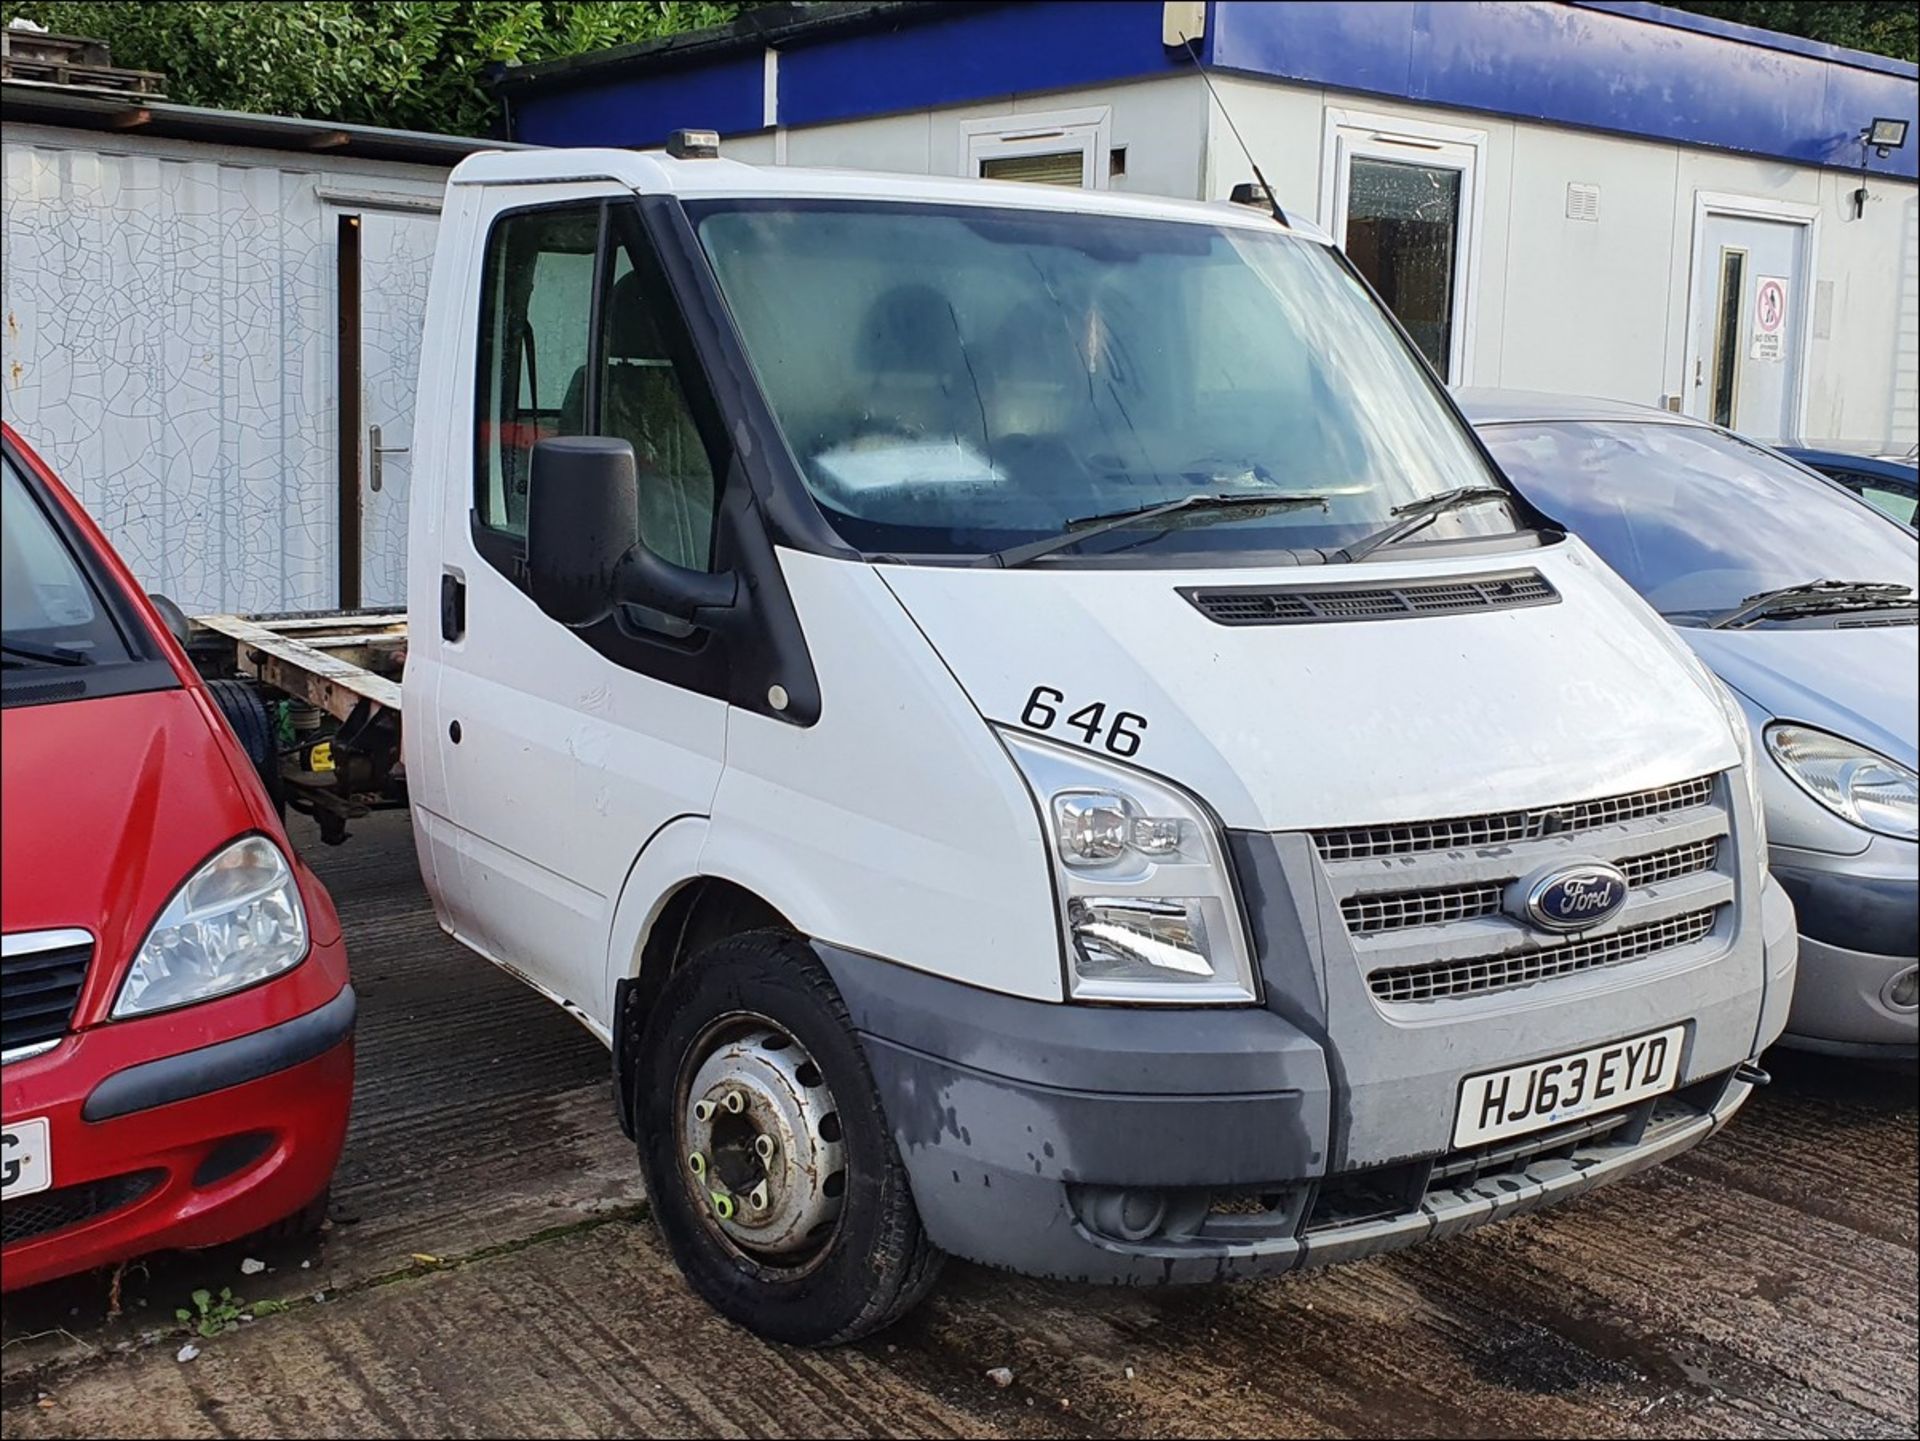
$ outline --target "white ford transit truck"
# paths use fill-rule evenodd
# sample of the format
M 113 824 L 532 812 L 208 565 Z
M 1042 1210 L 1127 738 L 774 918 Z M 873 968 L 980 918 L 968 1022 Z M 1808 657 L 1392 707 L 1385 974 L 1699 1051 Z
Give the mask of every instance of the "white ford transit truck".
M 1767 876 L 1745 724 L 1722 688 L 1595 554 L 1508 488 L 1411 343 L 1324 234 L 1261 211 L 1029 186 L 750 167 L 707 156 L 584 150 L 479 154 L 452 173 L 433 273 L 416 424 L 402 751 L 421 864 L 444 928 L 564 1007 L 610 1047 L 618 1121 L 636 1142 L 654 1217 L 691 1286 L 730 1318 L 789 1343 L 844 1341 L 889 1323 L 928 1291 L 943 1255 L 1102 1284 L 1271 1276 L 1438 1238 L 1624 1177 L 1697 1144 L 1740 1107 L 1786 1014 L 1796 961 L 1791 908 Z

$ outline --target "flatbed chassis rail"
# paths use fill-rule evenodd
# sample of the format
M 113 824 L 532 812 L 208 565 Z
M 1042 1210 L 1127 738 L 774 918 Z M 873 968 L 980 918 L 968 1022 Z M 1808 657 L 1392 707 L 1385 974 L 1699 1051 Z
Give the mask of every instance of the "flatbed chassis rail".
M 266 775 L 270 790 L 288 808 L 312 815 L 328 845 L 345 841 L 348 821 L 377 809 L 406 805 L 405 775 L 400 756 L 401 682 L 407 643 L 406 614 L 386 609 L 249 616 L 228 614 L 191 617 L 187 648 L 197 667 L 206 678 L 250 681 L 268 712 L 276 753 Z

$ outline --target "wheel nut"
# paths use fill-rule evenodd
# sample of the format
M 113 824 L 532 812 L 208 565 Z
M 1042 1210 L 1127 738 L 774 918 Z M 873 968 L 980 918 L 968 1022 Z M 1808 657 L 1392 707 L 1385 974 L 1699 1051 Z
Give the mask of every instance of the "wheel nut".
M 731 1114 L 737 1115 L 744 1111 L 746 1103 L 743 1094 L 738 1091 L 730 1091 L 725 1096 L 722 1103 L 725 1109 Z
M 694 1115 L 697 1122 L 704 1124 L 710 1121 L 714 1113 L 715 1108 L 712 1102 L 707 1100 L 701 1100 L 694 1105 Z
M 688 1159 L 689 1168 L 693 1175 L 697 1177 L 704 1176 L 706 1169 L 706 1163 L 703 1154 L 696 1151 L 691 1153 Z
M 754 1150 L 757 1157 L 764 1163 L 771 1163 L 775 1153 L 775 1145 L 773 1140 L 769 1135 L 761 1134 L 754 1140 Z
M 764 1211 L 768 1206 L 770 1198 L 767 1182 L 763 1179 L 754 1188 L 749 1194 L 747 1199 L 750 1207 L 756 1211 Z
M 734 1205 L 732 1197 L 725 1192 L 716 1190 L 709 1193 L 711 1202 L 716 1216 L 723 1221 L 732 1219 L 734 1212 Z

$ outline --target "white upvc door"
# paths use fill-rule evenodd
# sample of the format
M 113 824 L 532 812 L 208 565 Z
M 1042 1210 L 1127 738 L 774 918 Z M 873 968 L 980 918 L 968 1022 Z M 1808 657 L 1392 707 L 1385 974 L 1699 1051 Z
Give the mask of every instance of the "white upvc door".
M 1470 381 L 1473 344 L 1473 308 L 1480 241 L 1484 132 L 1330 108 L 1322 170 L 1321 221 L 1379 293 L 1444 380 L 1455 385 Z
M 1818 213 L 1816 208 L 1759 198 L 1703 193 L 1696 196 L 1682 407 L 1686 414 L 1766 439 L 1789 439 L 1801 436 L 1806 396 L 1809 296 Z

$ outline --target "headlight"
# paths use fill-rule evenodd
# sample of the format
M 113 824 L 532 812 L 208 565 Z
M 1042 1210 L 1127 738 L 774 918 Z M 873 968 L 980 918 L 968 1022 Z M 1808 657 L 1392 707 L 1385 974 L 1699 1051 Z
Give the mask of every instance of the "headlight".
M 1002 734 L 1044 816 L 1064 922 L 1071 996 L 1080 1001 L 1247 1004 L 1257 1000 L 1249 951 L 1217 829 L 1197 801 L 1163 781 L 1010 731 Z
M 292 871 L 278 847 L 264 837 L 252 836 L 234 842 L 199 868 L 170 900 L 138 952 L 113 1008 L 115 1019 L 169 1009 L 246 987 L 297 964 L 309 949 L 305 915 Z
M 1767 855 L 1768 839 L 1763 791 L 1748 719 L 1742 703 L 1730 687 L 1709 673 L 1715 692 L 1732 730 L 1737 750 L 1753 828 L 1755 854 L 1761 856 L 1763 866 Z
M 1826 732 L 1791 724 L 1775 724 L 1766 731 L 1767 749 L 1787 775 L 1824 807 L 1855 825 L 1880 834 L 1911 840 L 1920 837 L 1920 780 L 1912 769 L 1870 750 Z

